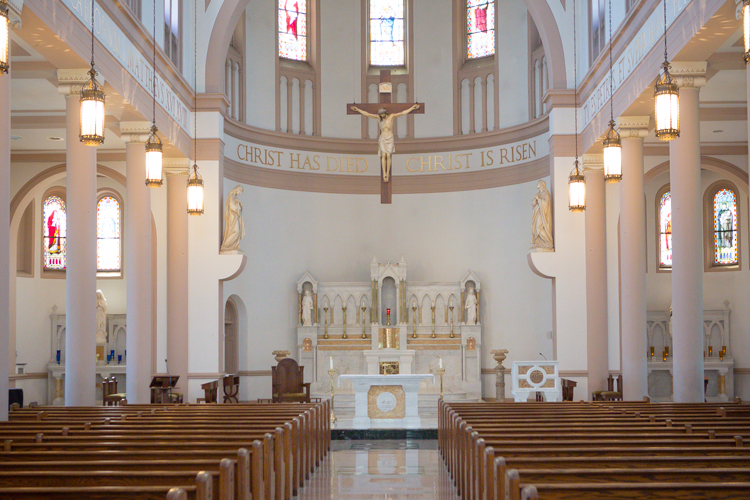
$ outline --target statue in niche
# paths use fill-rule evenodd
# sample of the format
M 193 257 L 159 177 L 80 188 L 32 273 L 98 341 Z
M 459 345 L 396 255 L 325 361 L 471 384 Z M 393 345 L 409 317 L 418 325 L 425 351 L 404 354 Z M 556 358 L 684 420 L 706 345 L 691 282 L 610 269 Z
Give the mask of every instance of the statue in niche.
M 225 205 L 224 222 L 224 238 L 220 249 L 220 253 L 235 253 L 240 251 L 240 241 L 245 235 L 244 223 L 242 217 L 242 204 L 237 197 L 245 190 L 242 186 L 238 185 L 230 191 L 227 197 Z
M 419 108 L 420 104 L 415 104 L 403 111 L 395 113 L 390 113 L 384 108 L 380 108 L 377 115 L 364 111 L 356 106 L 351 106 L 351 110 L 369 118 L 377 119 L 380 131 L 378 142 L 378 154 L 380 158 L 381 164 L 383 182 L 388 182 L 391 170 L 392 162 L 392 155 L 395 151 L 395 143 L 393 131 L 393 123 L 396 118 L 406 115 Z
M 303 297 L 302 302 L 302 322 L 303 326 L 312 326 L 313 297 L 310 291 L 306 290 Z
M 477 300 L 474 288 L 469 288 L 466 298 L 465 302 L 466 316 L 466 325 L 476 325 L 477 321 Z
M 96 333 L 96 345 L 106 344 L 107 340 L 107 332 L 106 328 L 107 314 L 107 301 L 102 291 L 97 289 L 96 294 L 96 322 L 97 326 Z
M 540 179 L 537 184 L 538 193 L 535 196 L 532 202 L 533 209 L 532 222 L 532 244 L 531 249 L 553 250 L 552 226 L 551 211 L 551 196 L 546 187 L 546 183 Z

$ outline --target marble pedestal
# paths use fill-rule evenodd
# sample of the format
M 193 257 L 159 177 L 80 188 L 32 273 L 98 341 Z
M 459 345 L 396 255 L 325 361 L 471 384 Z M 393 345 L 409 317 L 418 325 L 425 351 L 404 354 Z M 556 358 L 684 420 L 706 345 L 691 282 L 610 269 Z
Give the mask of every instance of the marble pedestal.
M 420 428 L 421 422 L 418 410 L 418 393 L 422 379 L 429 378 L 434 382 L 434 376 L 430 374 L 367 375 L 345 374 L 338 377 L 340 387 L 342 379 L 350 379 L 355 395 L 355 414 L 352 424 L 355 429 L 368 429 L 372 427 L 372 420 L 376 420 L 379 427 L 387 426 L 391 428 Z M 404 396 L 404 418 L 385 418 L 371 419 L 368 401 L 368 395 L 372 386 L 399 386 L 403 388 Z M 390 392 L 383 392 L 377 400 L 377 408 L 384 414 L 391 412 L 398 404 L 397 397 Z

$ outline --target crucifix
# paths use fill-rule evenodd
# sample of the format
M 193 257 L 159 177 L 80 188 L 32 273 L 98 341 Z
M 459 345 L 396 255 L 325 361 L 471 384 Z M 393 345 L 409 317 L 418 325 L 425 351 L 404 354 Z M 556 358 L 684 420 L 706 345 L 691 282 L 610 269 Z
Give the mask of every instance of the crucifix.
M 392 155 L 395 151 L 395 141 L 393 133 L 393 125 L 396 118 L 412 113 L 424 114 L 424 103 L 391 103 L 392 92 L 391 70 L 380 70 L 379 103 L 363 104 L 347 104 L 347 114 L 360 114 L 369 118 L 377 119 L 379 126 L 378 152 L 381 164 L 381 204 L 391 204 L 392 182 L 390 177 L 392 162 Z

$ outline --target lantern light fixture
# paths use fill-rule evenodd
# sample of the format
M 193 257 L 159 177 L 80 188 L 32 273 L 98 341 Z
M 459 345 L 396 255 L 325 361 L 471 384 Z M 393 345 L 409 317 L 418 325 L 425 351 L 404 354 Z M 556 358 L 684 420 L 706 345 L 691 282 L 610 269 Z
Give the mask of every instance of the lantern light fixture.
M 192 168 L 192 173 L 189 175 L 187 187 L 187 210 L 189 215 L 199 216 L 204 213 L 204 187 L 203 180 L 198 172 L 197 159 L 197 65 L 193 65 L 194 75 L 194 99 L 193 124 L 194 128 L 193 147 L 193 155 L 196 160 Z M 197 2 L 193 2 L 194 10 L 194 14 L 193 18 L 194 24 L 194 60 L 197 60 Z
M 654 93 L 655 103 L 655 115 L 656 129 L 655 134 L 658 139 L 665 141 L 670 141 L 680 136 L 679 117 L 679 88 L 677 83 L 670 73 L 671 66 L 668 60 L 667 45 L 667 33 L 666 0 L 664 0 L 664 44 L 665 42 L 663 69 L 662 73 L 657 80 Z
M 618 182 L 622 179 L 622 155 L 621 138 L 615 127 L 613 107 L 614 93 L 612 50 L 613 42 L 613 38 L 611 18 L 611 0 L 609 0 L 608 6 L 609 10 L 609 55 L 610 77 L 610 118 L 609 127 L 603 143 L 604 176 L 605 182 L 611 183 Z
M 575 143 L 575 161 L 574 168 L 569 177 L 569 210 L 572 212 L 584 212 L 586 203 L 586 194 L 585 177 L 579 168 L 578 147 L 578 111 L 577 88 L 577 52 L 576 48 L 577 44 L 576 31 L 576 2 L 573 2 L 573 37 L 574 59 L 574 101 L 575 133 L 574 137 Z
M 105 96 L 102 86 L 97 83 L 94 56 L 94 22 L 95 0 L 92 0 L 91 7 L 91 68 L 89 72 L 90 78 L 89 82 L 82 86 L 80 97 L 80 120 L 79 139 L 83 144 L 91 146 L 97 146 L 102 144 L 104 140 Z
M 616 130 L 614 120 L 610 120 L 609 127 L 603 143 L 604 177 L 606 182 L 619 182 L 622 178 L 622 154 L 621 139 L 619 134 Z
M 744 44 L 744 53 L 743 58 L 746 64 L 750 64 L 750 0 L 743 0 L 743 22 Z
M 145 147 L 146 161 L 146 186 L 154 188 L 162 186 L 163 157 L 162 143 L 157 134 L 158 129 L 156 125 L 156 44 L 155 34 L 156 34 L 156 7 L 154 4 L 153 15 L 153 67 L 152 82 L 153 86 L 152 107 L 152 125 L 148 139 Z
M 189 176 L 187 188 L 188 213 L 191 215 L 202 215 L 204 212 L 204 186 L 202 178 L 198 172 L 197 164 L 193 164 L 193 171 Z
M 162 184 L 163 158 L 162 149 L 162 143 L 157 134 L 157 128 L 155 124 L 151 128 L 149 136 L 145 146 L 146 162 L 146 185 L 149 187 L 160 187 Z
M 9 70 L 9 63 L 10 53 L 9 51 L 10 39 L 9 35 L 10 31 L 9 9 L 8 4 L 4 1 L 0 1 L 0 74 L 7 74 Z
M 569 209 L 573 212 L 583 212 L 586 207 L 586 191 L 585 178 L 579 167 L 579 161 L 576 156 L 575 166 L 569 177 Z

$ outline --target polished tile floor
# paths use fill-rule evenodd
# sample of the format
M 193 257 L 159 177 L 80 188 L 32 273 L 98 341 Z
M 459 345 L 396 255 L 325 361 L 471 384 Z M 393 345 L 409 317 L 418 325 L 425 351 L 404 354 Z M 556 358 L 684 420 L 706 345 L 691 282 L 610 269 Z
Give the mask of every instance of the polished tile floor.
M 369 441 L 352 441 L 333 441 L 331 452 L 298 495 L 299 500 L 362 500 L 369 499 L 392 500 L 459 500 L 437 449 L 437 440 L 389 440 Z

